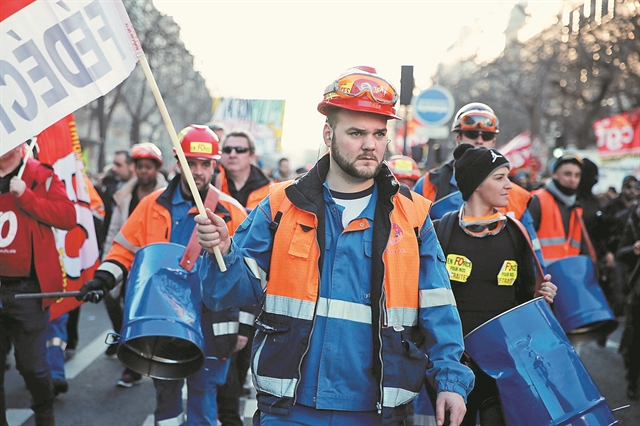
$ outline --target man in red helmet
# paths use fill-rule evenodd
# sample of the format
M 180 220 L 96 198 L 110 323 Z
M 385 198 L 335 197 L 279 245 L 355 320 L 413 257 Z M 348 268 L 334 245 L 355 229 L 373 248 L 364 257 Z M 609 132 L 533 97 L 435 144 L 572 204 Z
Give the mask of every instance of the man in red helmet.
M 82 287 L 78 298 L 95 303 L 101 299 L 102 295 L 119 284 L 125 282 L 136 252 L 149 244 L 167 242 L 189 247 L 197 241 L 191 238 L 195 231 L 195 217 L 197 211 L 187 180 L 178 163 L 178 173 L 165 189 L 158 189 L 142 199 L 123 225 L 120 231 L 113 240 L 113 244 L 93 278 Z M 229 363 L 228 358 L 234 350 L 237 341 L 238 319 L 237 309 L 213 313 L 213 324 L 202 321 L 203 326 L 213 330 L 214 340 L 210 345 L 205 342 L 205 354 L 207 358 L 205 365 L 200 371 L 187 378 L 188 395 L 186 424 L 215 426 L 217 422 L 216 394 L 218 385 L 224 383 Z M 233 198 L 221 192 L 210 184 L 216 163 L 220 159 L 219 143 L 216 135 L 207 126 L 191 125 L 181 131 L 178 137 L 202 200 L 228 227 L 231 234 L 246 217 L 245 209 Z M 183 380 L 154 380 L 156 392 L 155 424 L 183 424 L 184 416 L 182 397 Z
M 154 191 L 166 187 L 167 182 L 163 174 L 159 173 L 163 163 L 161 150 L 154 144 L 149 142 L 133 145 L 130 153 L 135 169 L 135 176 L 129 180 L 113 194 L 113 211 L 103 250 L 104 258 L 111 248 L 114 239 L 131 213 L 139 203 L 142 198 Z M 115 332 L 119 333 L 122 327 L 123 315 L 123 299 L 122 284 L 118 284 L 112 291 L 105 294 L 105 304 Z M 121 387 L 129 388 L 136 384 L 141 383 L 143 376 L 127 367 L 116 384 Z M 117 348 L 116 344 L 107 347 L 106 356 L 115 356 Z
M 252 364 L 259 411 L 254 417 L 261 425 L 328 424 L 379 425 L 402 424 L 407 416 L 407 405 L 416 397 L 426 377 L 437 390 L 437 421 L 441 426 L 448 410 L 452 425 L 459 425 L 465 412 L 464 401 L 473 384 L 473 373 L 459 361 L 463 350 L 461 327 L 440 247 L 428 215 L 431 203 L 400 184 L 383 160 L 387 145 L 387 119 L 397 119 L 395 107 L 398 97 L 395 87 L 369 67 L 351 68 L 328 86 L 317 110 L 327 117 L 322 136 L 330 150 L 309 172 L 293 181 L 272 185 L 268 196 L 254 209 L 231 240 L 223 222 L 210 212 L 196 218 L 199 242 L 210 254 L 218 246 L 229 270 L 222 274 L 209 256 L 203 259 L 203 300 L 212 310 L 257 303 L 263 306 L 256 323 Z

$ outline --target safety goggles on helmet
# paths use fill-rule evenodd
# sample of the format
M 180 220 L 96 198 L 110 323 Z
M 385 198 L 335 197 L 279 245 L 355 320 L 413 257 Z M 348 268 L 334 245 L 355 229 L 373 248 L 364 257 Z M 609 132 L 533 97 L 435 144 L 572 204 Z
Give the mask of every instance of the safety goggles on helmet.
M 489 113 L 481 111 L 470 111 L 464 114 L 460 118 L 460 125 L 458 130 L 462 131 L 469 130 L 480 130 L 488 132 L 498 133 L 498 121 L 496 117 Z
M 463 205 L 458 213 L 459 221 L 459 225 L 464 232 L 472 237 L 481 238 L 490 235 L 497 235 L 505 226 L 507 222 L 507 217 L 501 213 L 497 211 L 492 215 L 484 217 L 473 217 L 465 216 L 464 211 L 465 204 Z
M 324 98 L 329 99 L 336 96 L 341 97 L 358 97 L 366 95 L 370 97 L 373 101 L 383 104 L 394 105 L 398 99 L 398 94 L 394 86 L 382 77 L 362 71 L 362 72 L 346 74 L 340 77 L 325 89 Z
M 464 131 L 461 131 L 461 134 L 465 137 L 471 140 L 475 140 L 480 136 L 481 136 L 483 141 L 490 141 L 494 139 L 496 135 L 496 133 L 492 132 L 478 131 L 474 130 L 468 130 Z

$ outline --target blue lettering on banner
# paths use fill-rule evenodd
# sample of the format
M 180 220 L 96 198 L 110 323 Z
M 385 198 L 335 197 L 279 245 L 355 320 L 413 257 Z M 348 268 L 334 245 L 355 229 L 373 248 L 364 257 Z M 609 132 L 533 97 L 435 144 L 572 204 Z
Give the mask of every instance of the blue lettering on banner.
M 10 28 L 3 31 L 22 43 L 10 51 L 18 62 L 0 58 L 0 86 L 5 93 L 0 106 L 0 124 L 8 134 L 14 133 L 20 120 L 31 122 L 37 118 L 40 111 L 39 98 L 50 108 L 68 98 L 73 87 L 83 88 L 109 74 L 114 68 L 108 59 L 118 56 L 124 60 L 127 56 L 126 50 L 129 46 L 124 45 L 115 33 L 120 22 L 114 25 L 99 0 L 93 0 L 79 10 L 73 11 L 62 3 L 57 3 L 69 16 L 42 31 L 40 39 L 36 37 L 26 40 L 20 39 L 20 28 Z M 8 49 L 3 38 L 3 50 Z

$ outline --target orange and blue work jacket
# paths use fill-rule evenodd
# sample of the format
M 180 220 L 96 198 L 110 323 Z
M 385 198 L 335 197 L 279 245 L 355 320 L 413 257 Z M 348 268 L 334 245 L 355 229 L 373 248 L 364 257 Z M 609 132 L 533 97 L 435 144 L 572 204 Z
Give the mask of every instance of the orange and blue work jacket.
M 112 246 L 95 274 L 108 282 L 111 287 L 125 281 L 134 259 L 135 254 L 142 248 L 151 244 L 169 242 L 171 238 L 172 224 L 176 218 L 172 216 L 171 203 L 174 192 L 179 190 L 180 176 L 176 176 L 166 189 L 159 189 L 144 197 L 126 221 L 114 240 Z M 229 356 L 236 341 L 239 327 L 238 320 L 238 310 L 230 312 L 207 314 L 207 318 L 213 318 L 214 326 L 215 341 L 224 343 L 215 344 L 208 356 L 224 357 Z M 244 208 L 234 199 L 210 185 L 208 191 L 214 191 L 219 196 L 215 207 L 208 205 L 206 198 L 204 204 L 225 220 L 231 235 L 246 216 Z M 188 216 L 196 216 L 198 212 L 195 206 L 188 211 Z
M 224 256 L 228 271 L 221 274 L 213 258 L 203 259 L 203 300 L 211 310 L 262 302 L 262 310 L 256 322 L 257 330 L 252 352 L 252 369 L 256 383 L 258 406 L 261 411 L 285 415 L 293 403 L 325 410 L 358 411 L 380 411 L 384 425 L 404 420 L 406 406 L 419 392 L 426 377 L 438 391 L 455 391 L 465 397 L 473 384 L 473 373 L 458 361 L 463 349 L 461 328 L 441 249 L 428 214 L 430 203 L 398 183 L 385 165 L 378 174 L 370 201 L 363 211 L 344 228 L 342 224 L 342 207 L 335 203 L 324 180 L 330 166 L 327 154 L 306 174 L 294 181 L 274 185 L 268 198 L 260 203 L 236 232 L 229 253 Z
M 556 261 L 572 256 L 576 256 L 581 253 L 582 233 L 581 223 L 579 217 L 582 213 L 582 209 L 578 206 L 571 209 L 568 232 L 565 233 L 563 222 L 560 210 L 556 200 L 550 192 L 544 189 L 540 189 L 533 192 L 540 202 L 540 224 L 537 231 L 543 254 L 546 266 Z

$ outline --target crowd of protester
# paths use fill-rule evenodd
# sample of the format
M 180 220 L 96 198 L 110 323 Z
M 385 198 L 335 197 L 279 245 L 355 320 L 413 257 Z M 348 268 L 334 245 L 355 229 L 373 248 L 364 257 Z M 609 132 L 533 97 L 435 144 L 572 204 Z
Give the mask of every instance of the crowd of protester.
M 391 270 L 399 278 L 426 270 L 433 280 L 411 290 L 436 294 L 442 299 L 437 306 L 442 324 L 455 320 L 450 300 L 457 299 L 465 334 L 491 317 L 531 298 L 533 268 L 526 241 L 531 242 L 540 264 L 549 263 L 569 253 L 593 257 L 597 270 L 599 283 L 615 315 L 626 320 L 620 350 L 627 374 L 627 396 L 634 401 L 640 397 L 640 181 L 631 174 L 602 195 L 592 193 L 598 179 L 598 166 L 589 159 L 568 153 L 553 161 L 550 176 L 535 181 L 528 172 L 510 173 L 510 163 L 494 149 L 500 124 L 491 107 L 475 102 L 459 110 L 452 129 L 456 138 L 456 159 L 424 174 L 412 158 L 387 153 L 386 120 L 396 118 L 393 99 L 366 98 L 374 110 L 356 94 L 343 95 L 337 87 L 317 108 L 328 119 L 322 132 L 329 152 L 314 164 L 295 168 L 283 156 L 272 169 L 257 157 L 255 140 L 249 132 L 236 129 L 230 131 L 218 123 L 188 126 L 179 136 L 200 193 L 215 195 L 220 210 L 206 218 L 190 214 L 191 196 L 181 166 L 171 173 L 163 170 L 167 160 L 152 142 L 113 152 L 111 165 L 92 178 L 107 210 L 103 222 L 95 224 L 103 264 L 81 291 L 83 300 L 104 301 L 115 332 L 123 327 L 124 281 L 136 251 L 155 241 L 140 239 L 135 226 L 166 228 L 165 240 L 188 246 L 196 233 L 203 248 L 212 253 L 219 244 L 223 255 L 247 259 L 236 273 L 218 277 L 213 262 L 207 263 L 208 274 L 218 280 L 247 275 L 246 282 L 232 282 L 230 286 L 253 285 L 255 292 L 231 293 L 238 305 L 226 306 L 228 300 L 215 289 L 204 288 L 205 304 L 227 313 L 225 324 L 237 323 L 229 353 L 220 358 L 226 361 L 186 379 L 191 394 L 186 417 L 210 422 L 212 415 L 224 426 L 240 426 L 239 400 L 246 393 L 254 336 L 260 343 L 283 322 L 297 323 L 280 311 L 269 312 L 269 303 L 283 303 L 276 292 L 295 298 L 294 281 L 315 277 L 306 290 L 328 300 L 332 279 L 301 262 L 295 274 L 270 254 L 284 251 L 282 230 L 274 243 L 259 253 L 252 251 L 283 225 L 294 235 L 297 223 L 307 219 L 281 206 L 288 197 L 294 205 L 308 199 L 319 209 L 327 208 L 326 262 L 331 262 L 339 249 L 354 253 L 335 269 L 349 279 L 360 277 L 359 252 L 371 240 L 343 242 L 340 233 L 358 219 L 361 227 L 376 209 L 389 208 L 387 216 L 402 223 L 394 208 L 415 209 L 420 223 L 414 227 L 420 253 L 408 246 L 401 249 L 427 260 L 416 269 Z M 44 247 L 32 248 L 18 271 L 3 255 L 1 276 L 2 354 L 6 358 L 12 342 L 22 374 L 31 393 L 37 425 L 54 425 L 53 399 L 69 387 L 51 378 L 43 357 L 46 322 L 40 304 L 17 304 L 9 297 L 17 291 L 36 292 L 54 288 L 41 274 L 36 259 Z M 61 199 L 65 192 L 51 171 L 34 160 L 22 159 L 22 146 L 0 156 L 0 196 L 12 205 L 32 231 L 40 226 L 50 246 L 50 226 L 70 228 L 71 204 Z M 291 407 L 291 395 L 277 395 L 265 390 L 258 396 L 263 424 L 277 423 L 284 413 L 292 419 L 310 419 L 321 411 L 312 389 L 325 387 L 324 380 L 344 380 L 346 376 L 317 368 L 340 354 L 330 352 L 332 340 L 327 330 L 340 327 L 353 338 L 347 345 L 355 353 L 366 355 L 367 339 L 359 340 L 367 328 L 346 326 L 328 315 L 316 324 L 327 336 L 327 346 L 313 334 L 309 346 L 317 365 L 302 370 L 301 409 Z M 486 267 L 489 241 L 508 241 L 508 234 L 516 232 L 507 215 L 517 218 L 525 225 L 514 250 L 505 250 L 504 256 L 517 258 L 526 270 L 502 304 L 477 307 L 477 293 L 465 293 L 467 278 L 490 284 L 503 273 L 502 258 L 486 273 L 448 280 L 439 256 L 452 254 L 451 250 L 470 250 Z M 485 399 L 493 396 L 494 384 L 476 371 L 476 391 L 470 395 L 472 407 L 465 418 L 460 406 L 472 387 L 469 370 L 458 363 L 461 353 L 445 354 L 433 341 L 428 349 L 439 366 L 459 377 L 454 385 L 434 375 L 429 385 L 440 394 L 435 405 L 441 413 L 446 407 L 463 424 L 475 424 L 476 411 L 482 416 Z M 355 388 L 351 403 L 326 394 L 322 403 L 336 411 L 367 412 L 353 418 L 363 421 L 380 416 L 399 419 L 407 415 L 399 410 L 408 402 L 399 399 L 376 409 L 372 395 L 359 396 L 364 390 Z M 436 202 L 460 191 L 461 202 L 442 219 L 461 221 L 450 244 L 451 234 L 436 233 L 446 243 L 442 254 L 424 198 Z M 156 422 L 183 418 L 180 384 L 155 380 L 157 396 Z M 373 172 L 348 169 L 349 144 L 362 133 L 373 140 L 365 160 L 381 163 Z M 429 327 L 430 314 L 419 320 L 428 334 L 461 346 L 461 337 L 445 326 L 441 331 Z M 74 356 L 77 344 L 77 310 L 68 325 L 67 360 Z M 143 375 L 126 367 L 116 385 L 127 389 L 142 382 Z M 373 365 L 374 374 L 357 376 L 367 389 L 376 389 L 382 365 Z M 556 289 L 547 275 L 538 293 L 552 303 Z M 26 311 L 32 319 L 19 327 L 38 329 L 30 338 L 12 325 Z M 265 305 L 253 297 L 266 275 L 268 283 Z M 154 212 L 155 200 L 168 212 L 167 224 Z M 388 309 L 407 309 L 411 301 L 392 300 Z M 351 72 L 385 82 L 370 68 Z M 383 190 L 390 192 L 391 208 L 376 201 Z M 206 155 L 194 149 L 189 138 L 207 146 Z M 358 128 L 357 135 L 341 133 L 347 122 Z M 266 346 L 276 358 L 291 349 Z M 575 241 L 572 247 L 559 245 L 558 238 Z M 116 345 L 107 347 L 105 356 L 116 355 Z M 343 215 L 329 219 L 336 205 Z M 363 281 L 376 281 L 367 269 Z M 309 194 L 325 194 L 322 203 Z M 380 263 L 399 262 L 382 256 Z M 286 370 L 278 381 L 289 381 Z M 350 107 L 354 95 L 361 103 Z M 369 251 L 362 262 L 372 262 Z M 397 330 L 410 326 L 399 321 Z M 237 228 L 248 213 L 250 219 Z M 232 245 L 229 237 L 238 229 Z M 22 178 L 23 165 L 30 165 Z

